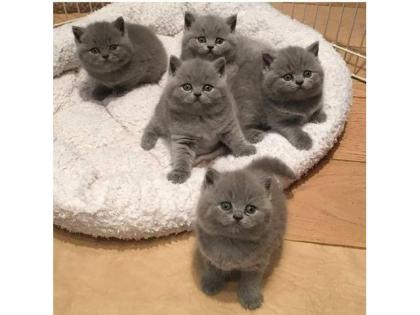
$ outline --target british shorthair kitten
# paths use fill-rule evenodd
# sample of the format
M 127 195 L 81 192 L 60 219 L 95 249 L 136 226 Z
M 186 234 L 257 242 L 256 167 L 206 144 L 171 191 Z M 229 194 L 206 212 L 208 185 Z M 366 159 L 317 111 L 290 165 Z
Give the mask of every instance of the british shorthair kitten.
M 142 136 L 141 145 L 143 149 L 149 150 L 154 147 L 159 137 L 169 140 L 172 164 L 172 171 L 167 175 L 168 180 L 174 183 L 184 183 L 190 176 L 192 167 L 196 158 L 210 153 L 218 149 L 222 145 L 226 146 L 234 156 L 253 155 L 257 149 L 247 141 L 241 131 L 237 118 L 237 111 L 232 97 L 226 83 L 225 72 L 225 58 L 219 58 L 212 62 L 196 58 L 183 61 L 171 55 L 169 69 L 169 79 L 153 115 Z
M 214 169 L 209 168 L 205 176 L 197 208 L 194 227 L 197 238 L 199 259 L 201 263 L 199 269 L 202 291 L 211 296 L 222 290 L 226 281 L 232 278 L 232 274 L 239 272 L 238 293 L 239 301 L 244 308 L 251 309 L 256 309 L 263 303 L 263 296 L 261 290 L 263 277 L 272 261 L 274 252 L 281 249 L 282 241 L 286 226 L 286 201 L 278 176 L 290 178 L 295 178 L 294 173 L 282 162 L 273 158 L 265 157 L 253 161 L 246 168 L 235 171 L 221 173 Z
M 92 93 L 93 98 L 100 101 L 112 93 L 118 95 L 120 95 L 136 87 L 141 84 L 158 82 L 167 68 L 167 55 L 162 43 L 154 33 L 148 28 L 144 26 L 135 24 L 125 23 L 121 16 L 112 23 L 106 22 L 96 22 L 89 25 L 85 28 L 74 26 L 72 28 L 77 48 L 77 53 L 82 65 L 88 73 L 97 83 Z
M 262 88 L 263 102 L 263 106 L 268 125 L 272 130 L 281 134 L 295 147 L 302 150 L 309 150 L 312 146 L 312 140 L 308 134 L 302 130 L 303 125 L 310 122 L 319 123 L 326 121 L 326 115 L 323 109 L 323 89 L 324 73 L 318 57 L 319 43 L 318 41 L 305 48 L 292 46 L 269 53 L 262 54 L 263 72 Z

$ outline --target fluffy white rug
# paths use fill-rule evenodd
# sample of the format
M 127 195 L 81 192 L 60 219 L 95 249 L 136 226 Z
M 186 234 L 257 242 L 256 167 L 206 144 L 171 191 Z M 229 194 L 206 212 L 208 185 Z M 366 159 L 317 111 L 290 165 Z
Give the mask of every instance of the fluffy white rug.
M 188 3 L 114 3 L 72 24 L 54 29 L 54 223 L 68 230 L 98 236 L 126 239 L 138 239 L 171 234 L 190 229 L 194 216 L 194 209 L 205 169 L 194 168 L 190 179 L 182 185 L 175 185 L 166 180 L 166 175 L 170 168 L 169 152 L 160 140 L 154 150 L 144 152 L 139 145 L 142 131 L 152 114 L 166 80 L 166 74 L 159 84 L 141 87 L 120 98 L 108 98 L 106 107 L 82 99 L 78 92 L 86 85 L 86 73 L 78 70 L 71 25 L 84 25 L 97 20 L 112 20 L 122 15 L 126 21 L 152 26 L 160 36 L 169 54 L 180 55 L 184 11 L 188 10 L 203 14 L 212 13 L 224 16 L 238 13 L 237 32 L 255 37 L 268 42 L 277 47 L 283 47 L 291 44 L 305 46 L 317 40 L 321 41 L 319 56 L 325 71 L 325 108 L 328 118 L 327 122 L 318 125 L 308 124 L 304 129 L 313 137 L 314 145 L 310 151 L 298 151 L 279 135 L 270 134 L 257 146 L 258 154 L 252 157 L 234 158 L 230 156 L 218 159 L 215 164 L 216 168 L 223 170 L 241 167 L 257 156 L 268 155 L 280 158 L 292 168 L 300 177 L 323 157 L 334 144 L 344 127 L 351 100 L 351 83 L 350 74 L 343 59 L 321 35 L 312 29 L 280 13 L 267 4 Z

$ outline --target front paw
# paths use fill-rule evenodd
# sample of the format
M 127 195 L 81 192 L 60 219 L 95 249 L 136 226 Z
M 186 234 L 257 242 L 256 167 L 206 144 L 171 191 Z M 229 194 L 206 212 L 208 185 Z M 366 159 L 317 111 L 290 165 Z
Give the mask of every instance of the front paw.
M 249 291 L 242 292 L 240 291 L 238 295 L 240 304 L 241 304 L 243 308 L 251 310 L 257 309 L 258 308 L 262 305 L 263 301 L 263 295 L 259 292 L 247 292 Z
M 112 93 L 112 89 L 109 88 L 104 86 L 99 85 L 94 88 L 92 92 L 92 98 L 97 101 L 102 101 Z
M 246 138 L 250 143 L 255 144 L 263 140 L 265 134 L 263 131 L 255 129 L 249 129 L 244 131 L 244 134 Z
M 177 169 L 173 169 L 172 171 L 168 173 L 167 178 L 170 181 L 175 184 L 177 184 L 184 183 L 190 176 L 190 171 Z
M 256 147 L 253 145 L 243 145 L 242 147 L 237 150 L 233 151 L 233 154 L 235 157 L 246 156 L 252 155 L 256 153 Z
M 312 116 L 311 122 L 316 123 L 322 123 L 326 121 L 327 120 L 327 116 L 324 111 L 322 111 L 322 110 L 318 112 Z
M 144 133 L 141 140 L 141 147 L 145 150 L 147 151 L 152 149 L 155 145 L 158 139 L 157 135 L 150 133 Z
M 201 280 L 201 288 L 204 293 L 211 296 L 216 294 L 220 292 L 224 286 L 225 283 L 223 279 L 213 279 L 209 277 L 208 277 L 203 276 Z
M 297 149 L 302 150 L 308 150 L 312 148 L 313 142 L 310 136 L 305 132 L 300 132 L 302 133 L 297 134 L 291 142 Z

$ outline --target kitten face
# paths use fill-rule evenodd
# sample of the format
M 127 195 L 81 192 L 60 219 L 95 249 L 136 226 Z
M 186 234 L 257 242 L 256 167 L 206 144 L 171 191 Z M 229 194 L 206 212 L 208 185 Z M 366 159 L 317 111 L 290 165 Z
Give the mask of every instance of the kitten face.
M 187 51 L 194 57 L 198 57 L 209 60 L 214 60 L 222 56 L 229 60 L 234 56 L 237 43 L 235 34 L 236 22 L 236 15 L 230 17 L 226 19 L 212 15 L 196 16 L 188 12 L 185 15 L 185 26 L 182 44 L 182 49 Z
M 196 111 L 205 112 L 212 109 L 216 105 L 220 104 L 225 95 L 226 83 L 224 74 L 225 66 L 225 62 L 224 58 L 220 58 L 212 62 L 196 58 L 181 62 L 178 58 L 171 56 L 170 61 L 170 79 L 167 86 L 168 96 L 171 99 L 170 106 L 179 111 Z
M 271 98 L 285 98 L 293 100 L 301 100 L 318 94 L 322 92 L 322 87 L 324 75 L 321 65 L 317 57 L 318 51 L 318 42 L 316 42 L 305 49 L 300 47 L 292 46 L 279 50 L 273 54 L 263 54 L 264 78 L 263 83 L 264 91 L 268 93 Z
M 129 38 L 122 18 L 118 18 L 115 22 L 111 23 L 107 22 L 99 22 L 92 24 L 85 28 L 73 27 L 73 31 L 79 57 L 84 65 L 90 69 L 99 72 L 109 72 L 117 69 L 127 63 L 131 59 L 133 48 Z
M 270 220 L 272 209 L 272 205 L 269 196 L 269 189 L 254 175 L 245 171 L 239 171 L 221 174 L 216 171 L 211 169 L 207 173 L 199 203 L 197 215 L 197 219 L 200 225 L 204 229 L 211 234 L 224 236 L 241 239 L 255 239 L 265 231 Z

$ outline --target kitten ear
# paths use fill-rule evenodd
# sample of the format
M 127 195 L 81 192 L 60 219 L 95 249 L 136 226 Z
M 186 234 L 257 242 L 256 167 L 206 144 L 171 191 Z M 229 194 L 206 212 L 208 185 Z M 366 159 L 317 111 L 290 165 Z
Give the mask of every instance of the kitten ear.
M 122 35 L 124 35 L 125 29 L 125 25 L 124 20 L 122 16 L 121 16 L 117 18 L 113 23 L 114 26 L 120 31 Z
M 316 56 L 318 56 L 319 46 L 319 41 L 317 41 L 315 42 L 306 48 L 306 50 L 312 53 Z
M 265 70 L 269 70 L 272 63 L 274 59 L 273 56 L 268 53 L 264 53 L 262 54 L 263 68 Z
M 208 168 L 206 172 L 203 185 L 206 188 L 213 185 L 217 181 L 220 176 L 220 173 L 216 170 L 212 168 Z
M 220 77 L 223 77 L 225 73 L 226 63 L 225 58 L 223 57 L 221 57 L 217 59 L 213 62 L 213 64 Z
M 187 29 L 189 29 L 194 21 L 195 21 L 195 19 L 194 15 L 190 12 L 186 11 L 188 12 L 185 12 L 184 19 L 184 27 Z
M 80 43 L 81 43 L 81 37 L 83 34 L 85 30 L 84 28 L 76 26 L 72 26 L 72 31 L 77 42 Z
M 234 32 L 236 28 L 237 16 L 237 14 L 230 16 L 226 19 L 226 23 L 230 26 L 231 32 Z
M 173 76 L 174 76 L 177 70 L 180 66 L 182 62 L 180 62 L 182 61 L 175 56 L 173 55 L 170 56 L 169 67 L 169 74 Z

